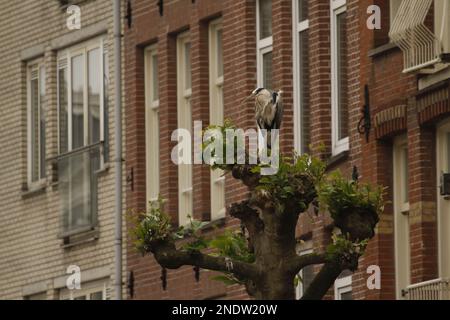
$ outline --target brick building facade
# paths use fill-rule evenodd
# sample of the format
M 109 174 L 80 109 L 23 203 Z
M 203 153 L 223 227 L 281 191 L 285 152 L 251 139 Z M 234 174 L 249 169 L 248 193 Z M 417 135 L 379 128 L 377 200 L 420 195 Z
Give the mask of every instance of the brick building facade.
M 356 171 L 361 179 L 386 186 L 388 204 L 357 272 L 339 278 L 327 298 L 379 299 L 412 298 L 422 282 L 446 276 L 448 241 L 444 232 L 447 221 L 442 213 L 449 210 L 448 205 L 438 193 L 439 179 L 437 165 L 443 172 L 447 171 L 445 129 L 440 123 L 448 113 L 448 66 L 440 61 L 438 69 L 420 67 L 405 72 L 407 51 L 402 52 L 394 36 L 405 28 L 398 20 L 414 4 L 410 1 L 366 0 L 309 0 L 172 1 L 168 2 L 132 0 L 129 4 L 133 14 L 131 26 L 125 30 L 127 113 L 127 172 L 135 177 L 127 190 L 127 208 L 144 209 L 149 198 L 148 189 L 154 168 L 148 166 L 145 146 L 152 137 L 146 131 L 146 119 L 150 106 L 148 102 L 149 81 L 158 79 L 159 145 L 159 192 L 168 200 L 167 209 L 174 221 L 178 221 L 185 205 L 179 200 L 184 191 L 177 182 L 182 172 L 170 161 L 170 153 L 176 142 L 171 141 L 171 132 L 177 128 L 179 108 L 180 67 L 178 39 L 182 33 L 190 45 L 191 81 L 189 121 L 202 120 L 205 127 L 215 111 L 210 108 L 211 82 L 211 41 L 210 25 L 220 20 L 222 33 L 223 81 L 223 117 L 232 119 L 237 126 L 244 128 L 255 127 L 251 106 L 242 107 L 238 104 L 258 85 L 283 90 L 285 111 L 281 134 L 281 145 L 284 153 L 325 145 L 318 155 L 327 161 L 330 169 L 340 169 L 349 178 Z M 167 273 L 167 290 L 161 289 L 161 269 L 151 256 L 142 258 L 129 247 L 127 269 L 134 279 L 129 297 L 134 299 L 215 298 L 246 298 L 245 290 L 236 286 L 225 287 L 209 280 L 210 272 L 202 270 L 198 283 L 191 268 L 186 267 Z M 192 169 L 192 206 L 194 218 L 211 221 L 222 228 L 238 225 L 228 217 L 217 218 L 214 213 L 209 168 L 195 164 Z M 326 213 L 322 212 L 317 218 L 301 217 L 298 234 L 300 251 L 321 250 L 326 246 L 332 227 Z M 246 188 L 226 176 L 225 187 L 225 206 L 246 197 Z M 381 290 L 367 288 L 368 266 L 379 265 L 381 273 Z M 444 4 L 430 2 L 426 8 L 415 9 L 425 11 L 422 23 L 436 33 L 434 9 Z M 373 10 L 372 4 L 381 9 L 381 30 L 369 28 L 367 22 Z M 157 58 L 157 65 L 146 63 L 148 47 Z M 370 122 L 361 120 L 364 105 L 370 114 Z M 149 78 L 145 73 L 156 67 L 156 76 Z M 314 269 L 303 270 L 305 279 L 311 276 Z M 444 33 L 442 41 L 446 44 L 448 33 Z M 417 289 L 407 287 L 418 282 Z
M 108 0 L 56 1 L 27 1 L 0 1 L 0 69 L 2 73 L 0 81 L 0 117 L 1 121 L 0 138 L 2 164 L 0 168 L 1 185 L 0 198 L 0 299 L 114 299 L 112 287 L 114 280 L 114 177 L 115 167 L 112 161 L 116 156 L 114 146 L 108 142 L 114 139 L 113 93 L 114 89 L 113 72 L 113 19 L 112 2 Z M 68 290 L 65 280 L 76 271 L 78 266 L 81 273 L 81 290 Z M 68 3 L 75 3 L 80 7 L 81 29 L 69 28 L 68 22 L 76 24 L 76 19 L 70 19 L 76 11 L 67 12 Z
M 449 201 L 450 187 L 450 106 L 449 102 L 450 0 L 171 0 L 123 0 L 124 103 L 124 226 L 133 227 L 128 218 L 132 210 L 143 210 L 160 195 L 167 200 L 165 208 L 177 226 L 187 223 L 189 213 L 197 219 L 211 222 L 204 232 L 210 236 L 241 225 L 225 213 L 227 205 L 247 198 L 247 188 L 226 174 L 225 179 L 204 165 L 175 165 L 170 157 L 177 143 L 171 135 L 180 127 L 192 133 L 200 120 L 203 128 L 230 118 L 239 129 L 255 128 L 254 107 L 240 103 L 257 86 L 283 90 L 284 116 L 281 132 L 281 147 L 283 154 L 312 151 L 328 163 L 328 170 L 340 169 L 348 179 L 358 173 L 359 179 L 386 186 L 386 209 L 356 273 L 342 273 L 325 299 L 423 299 L 426 291 L 435 299 L 447 298 L 450 273 Z M 4 165 L 0 166 L 0 299 L 111 299 L 114 255 L 114 163 L 115 155 L 113 107 L 112 2 L 108 0 L 73 0 L 82 9 L 81 30 L 67 30 L 67 1 L 53 0 L 41 2 L 27 1 L 0 4 L 0 69 L 4 73 L 0 81 L 1 155 Z M 167 275 L 151 256 L 139 256 L 124 231 L 124 291 L 129 299 L 248 299 L 245 289 L 238 285 L 227 286 L 211 279 L 215 273 L 201 269 L 198 280 L 192 266 L 167 271 Z M 323 251 L 334 228 L 326 211 L 316 216 L 302 215 L 298 223 L 298 254 Z M 72 265 L 82 268 L 83 291 L 66 290 L 67 268 Z M 299 298 L 320 266 L 303 268 L 301 275 L 304 281 L 296 288 Z M 380 267 L 381 289 L 369 289 L 366 283 L 372 266 Z M 371 29 L 368 19 L 380 9 L 381 29 Z

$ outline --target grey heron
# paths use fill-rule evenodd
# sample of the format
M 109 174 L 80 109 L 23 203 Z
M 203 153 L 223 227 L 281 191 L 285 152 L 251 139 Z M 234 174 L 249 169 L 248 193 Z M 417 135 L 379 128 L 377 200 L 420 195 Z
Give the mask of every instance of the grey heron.
M 281 125 L 283 114 L 283 105 L 281 97 L 282 91 L 274 91 L 267 89 L 258 87 L 254 90 L 249 97 L 247 97 L 244 101 L 254 98 L 255 102 L 255 119 L 260 130 L 267 130 L 267 144 L 270 149 L 271 146 L 271 130 L 275 129 L 279 130 Z

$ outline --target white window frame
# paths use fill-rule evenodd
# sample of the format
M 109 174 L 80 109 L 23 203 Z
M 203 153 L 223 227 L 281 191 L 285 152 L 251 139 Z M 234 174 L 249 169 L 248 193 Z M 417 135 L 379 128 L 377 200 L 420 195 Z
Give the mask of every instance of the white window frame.
M 177 38 L 177 100 L 178 98 L 177 108 L 178 128 L 186 129 L 192 133 L 192 108 L 191 104 L 192 88 L 186 90 L 186 75 L 187 67 L 185 61 L 185 45 L 191 43 L 189 31 L 181 34 Z M 179 213 L 178 218 L 179 226 L 185 226 L 190 222 L 188 215 L 193 216 L 193 197 L 192 164 L 178 164 L 178 183 L 179 187 L 178 194 L 179 205 L 178 209 Z M 192 85 L 192 76 L 191 78 L 191 87 Z
M 337 52 L 338 47 L 337 42 L 338 37 L 337 32 L 337 16 L 347 11 L 346 0 L 330 0 L 331 4 L 331 54 L 331 79 L 332 85 L 331 89 L 332 121 L 332 155 L 336 155 L 349 150 L 349 136 L 339 140 L 339 114 L 338 116 L 339 108 L 339 84 L 338 73 L 339 75 L 338 66 L 338 56 L 339 52 Z
M 58 53 L 58 82 L 58 95 L 59 93 L 59 69 L 60 71 L 59 62 L 66 60 L 67 76 L 68 119 L 68 134 L 67 141 L 68 152 L 73 151 L 72 120 L 72 58 L 82 54 L 84 59 L 84 90 L 83 94 L 84 114 L 83 133 L 84 147 L 89 146 L 89 116 L 88 93 L 88 52 L 95 49 L 99 49 L 100 51 L 99 55 L 101 60 L 99 71 L 103 79 L 104 71 L 104 55 L 106 51 L 104 48 L 104 37 L 99 37 L 64 50 Z M 105 112 L 104 107 L 104 81 L 99 82 L 101 86 L 100 95 L 100 115 L 99 119 L 100 123 L 100 142 L 104 142 L 105 137 L 104 136 L 105 130 L 104 116 Z M 61 151 L 60 122 L 60 114 L 59 96 L 58 98 L 58 150 Z M 104 163 L 103 152 L 101 152 L 101 167 Z
M 72 290 L 65 288 L 60 290 L 59 299 L 62 300 L 75 300 L 78 298 L 85 297 L 85 300 L 91 300 L 91 294 L 102 292 L 102 300 L 109 300 L 108 293 L 109 290 L 108 285 L 108 281 L 96 281 L 89 283 L 85 284 L 81 283 L 81 289 L 77 290 L 77 289 Z
M 334 292 L 335 300 L 342 300 L 342 294 L 350 292 L 352 292 L 352 275 L 336 279 L 334 285 Z
M 303 282 L 301 281 L 299 281 L 297 286 L 296 289 L 296 297 L 297 301 L 299 298 L 300 300 L 303 295 Z M 312 248 L 308 248 L 309 249 L 300 250 L 299 255 L 301 256 L 309 254 L 311 254 L 314 252 Z M 301 278 L 303 281 L 303 270 L 300 270 L 300 271 L 298 274 Z M 312 247 L 312 241 L 308 241 L 308 245 L 311 247 Z
M 303 139 L 302 135 L 303 128 L 301 119 L 303 115 L 303 110 L 300 87 L 302 86 L 302 75 L 300 71 L 300 52 L 299 48 L 300 42 L 300 34 L 309 30 L 309 19 L 304 20 L 299 22 L 299 0 L 292 0 L 293 26 L 293 52 L 294 56 L 293 61 L 294 93 L 293 97 L 294 101 L 294 144 L 297 151 L 300 155 L 308 146 L 303 146 Z
M 273 51 L 273 35 L 260 40 L 260 24 L 261 26 L 259 11 L 260 4 L 260 0 L 256 0 L 256 15 L 257 47 L 257 87 L 264 87 L 264 72 L 263 57 L 264 55 Z M 273 89 L 272 87 L 267 89 Z
M 405 290 L 410 283 L 410 258 L 409 219 L 408 215 L 410 207 L 408 202 L 410 201 L 404 202 L 405 195 L 405 188 L 404 183 L 406 178 L 405 176 L 405 172 L 408 168 L 407 162 L 405 158 L 405 148 L 406 150 L 406 156 L 408 156 L 408 144 L 406 136 L 396 137 L 393 146 L 393 180 L 394 186 L 393 190 L 394 200 L 394 221 L 395 259 L 396 291 L 396 299 L 403 299 L 402 290 Z
M 154 79 L 154 68 L 159 66 L 154 66 L 154 58 L 158 59 L 157 48 L 156 44 L 146 48 L 144 53 L 145 59 L 144 63 L 145 73 L 145 100 L 146 138 L 146 176 L 147 196 L 147 206 L 150 202 L 158 200 L 159 196 L 160 172 L 160 157 L 159 146 L 160 142 L 159 121 L 159 99 L 155 99 L 153 96 L 155 82 L 158 83 L 158 79 Z M 159 91 L 159 84 L 157 89 Z
M 41 124 L 40 120 L 41 114 L 41 104 L 40 93 L 42 84 L 46 89 L 46 71 L 43 59 L 39 59 L 28 63 L 27 68 L 27 137 L 28 141 L 27 148 L 27 179 L 28 189 L 32 190 L 45 184 L 46 180 L 46 172 L 41 172 L 42 159 L 41 150 L 41 143 L 43 143 L 40 136 Z M 32 124 L 31 122 L 32 118 L 31 85 L 31 81 L 37 79 L 38 85 L 38 126 L 39 137 L 38 138 L 38 149 L 39 153 L 38 160 L 38 179 L 33 182 L 32 171 L 33 164 L 32 149 L 32 145 L 34 142 L 32 135 Z M 41 72 L 42 68 L 44 73 L 44 79 L 41 79 Z M 32 72 L 37 72 L 37 77 L 32 76 Z M 44 146 L 45 144 L 46 137 L 44 133 Z M 44 162 L 46 161 L 45 154 L 44 156 Z M 45 96 L 43 100 L 47 100 Z M 46 168 L 45 163 L 43 168 Z
M 209 26 L 209 77 L 210 81 L 209 85 L 210 89 L 210 124 L 215 125 L 223 125 L 224 116 L 223 93 L 224 75 L 219 76 L 218 72 L 219 62 L 217 59 L 218 55 L 218 40 L 217 33 L 223 30 L 222 19 L 218 19 L 211 22 Z M 224 172 L 221 170 L 212 170 L 210 176 L 211 204 L 211 219 L 212 221 L 224 218 L 226 213 L 225 204 L 225 181 Z M 223 43 L 222 45 L 222 58 L 223 56 Z
M 440 193 L 440 188 L 437 188 L 437 200 L 438 212 L 437 216 L 438 236 L 438 273 L 440 278 L 447 279 L 450 277 L 450 254 L 449 250 L 450 246 L 450 235 L 448 231 L 448 227 L 450 224 L 450 218 L 449 214 L 450 203 L 447 197 L 443 197 Z M 449 136 L 450 132 L 450 122 L 448 118 L 438 124 L 436 132 L 436 175 L 439 186 L 442 173 L 446 173 L 450 172 L 450 156 L 448 150 L 450 146 L 450 140 Z

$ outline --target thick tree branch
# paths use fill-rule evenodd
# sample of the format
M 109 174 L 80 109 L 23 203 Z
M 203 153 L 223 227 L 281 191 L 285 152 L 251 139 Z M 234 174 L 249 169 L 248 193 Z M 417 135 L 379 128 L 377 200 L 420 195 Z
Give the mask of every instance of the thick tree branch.
M 341 273 L 344 270 L 340 264 L 336 261 L 327 261 L 324 265 L 309 286 L 305 293 L 300 300 L 321 300 L 333 284 L 336 279 Z
M 307 266 L 311 265 L 322 264 L 326 262 L 326 258 L 325 254 L 320 254 L 312 253 L 310 254 L 300 255 L 295 257 L 292 262 L 292 268 L 295 273 L 297 273 L 302 269 Z
M 229 272 L 234 274 L 239 277 L 250 279 L 257 277 L 258 273 L 256 266 L 252 264 L 234 260 L 228 259 L 224 257 L 216 257 L 205 254 L 198 251 L 192 252 L 177 250 L 174 244 L 169 242 L 160 242 L 151 246 L 151 250 L 155 258 L 161 266 L 170 269 L 177 269 L 185 265 L 196 266 L 205 269 L 223 272 Z

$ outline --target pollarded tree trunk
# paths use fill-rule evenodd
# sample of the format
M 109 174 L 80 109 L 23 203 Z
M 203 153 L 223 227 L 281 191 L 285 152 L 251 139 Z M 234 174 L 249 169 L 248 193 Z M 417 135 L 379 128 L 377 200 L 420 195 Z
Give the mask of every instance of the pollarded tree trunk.
M 204 254 L 199 250 L 187 250 L 177 249 L 174 241 L 167 237 L 157 240 L 145 240 L 146 250 L 152 253 L 161 266 L 171 269 L 176 269 L 184 265 L 189 265 L 230 274 L 241 283 L 245 285 L 249 294 L 257 299 L 274 300 L 290 300 L 295 299 L 294 279 L 301 269 L 309 265 L 323 265 L 302 298 L 306 300 L 321 299 L 332 285 L 341 272 L 346 269 L 356 270 L 359 258 L 362 254 L 360 240 L 370 239 L 374 234 L 374 229 L 378 221 L 377 210 L 383 207 L 375 202 L 374 210 L 361 210 L 361 202 L 352 211 L 351 204 L 345 202 L 345 208 L 350 208 L 346 213 L 335 216 L 335 225 L 347 234 L 337 243 L 333 244 L 331 254 L 327 252 L 315 253 L 299 256 L 296 252 L 296 239 L 295 234 L 298 218 L 313 203 L 316 207 L 317 195 L 315 176 L 302 167 L 290 167 L 280 174 L 282 179 L 269 181 L 263 188 L 264 181 L 252 165 L 234 165 L 231 170 L 234 178 L 241 180 L 250 190 L 250 200 L 232 204 L 228 210 L 229 215 L 240 220 L 246 231 L 248 250 L 254 257 L 254 262 L 247 262 L 241 259 Z M 343 200 L 353 199 L 357 190 L 353 184 L 349 183 L 343 189 L 350 189 L 348 198 L 343 195 Z M 303 166 L 310 165 L 311 160 L 306 159 Z M 337 188 L 338 192 L 347 192 Z M 370 201 L 370 192 L 367 196 Z M 361 199 L 365 200 L 366 194 Z

